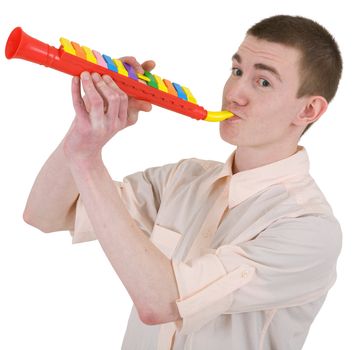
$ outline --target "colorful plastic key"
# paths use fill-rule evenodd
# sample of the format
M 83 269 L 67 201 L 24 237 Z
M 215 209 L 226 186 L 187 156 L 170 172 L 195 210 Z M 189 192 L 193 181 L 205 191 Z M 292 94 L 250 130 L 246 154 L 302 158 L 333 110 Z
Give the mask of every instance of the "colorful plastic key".
M 146 76 L 136 72 L 137 76 L 140 80 L 145 80 L 143 81 L 148 82 L 151 80 Z
M 127 64 L 128 63 L 123 62 L 123 64 L 128 73 L 128 76 L 131 78 L 135 80 L 138 80 L 138 78 L 134 70 L 131 65 Z
M 115 64 L 111 58 L 110 56 L 104 54 L 102 55 L 104 59 L 107 64 L 108 69 L 112 70 L 110 71 L 118 72 L 118 70 Z
M 60 40 L 60 42 L 62 46 L 64 51 L 70 54 L 75 55 L 76 55 L 76 52 L 71 43 L 68 39 L 61 37 Z
M 145 71 L 144 74 L 144 75 L 150 79 L 150 81 L 148 81 L 148 85 L 157 89 L 158 89 L 158 85 L 153 75 L 149 72 Z
M 86 60 L 88 61 L 96 64 L 97 62 L 97 61 L 92 51 L 89 47 L 85 46 L 82 46 L 82 48 L 84 51 L 86 55 Z
M 182 88 L 186 95 L 189 102 L 191 102 L 197 104 L 197 101 L 196 100 L 189 89 L 190 88 L 188 88 L 184 86 L 182 86 Z
M 92 51 L 96 58 L 97 62 L 97 64 L 98 64 L 103 67 L 106 68 L 108 68 L 107 64 L 103 57 L 102 57 L 101 53 L 95 50 L 92 50 Z
M 162 78 L 157 75 L 154 75 L 154 77 L 157 83 L 159 91 L 160 90 L 166 92 L 168 92 L 168 88 L 167 87 L 164 83 L 162 79 Z
M 127 77 L 128 77 L 128 73 L 126 69 L 121 61 L 122 60 L 117 59 L 113 59 L 114 62 L 118 70 L 118 73 Z
M 173 85 L 177 92 L 179 98 L 181 98 L 185 100 L 189 100 L 188 99 L 185 93 L 182 88 L 179 84 L 173 82 Z
M 172 81 L 166 80 L 168 79 L 163 79 L 163 81 L 165 84 L 168 90 L 168 94 L 169 93 L 175 96 L 178 96 L 177 92 L 171 82 Z
M 72 41 L 71 43 L 73 47 L 75 50 L 77 56 L 81 58 L 86 59 L 86 55 L 84 51 L 78 43 Z

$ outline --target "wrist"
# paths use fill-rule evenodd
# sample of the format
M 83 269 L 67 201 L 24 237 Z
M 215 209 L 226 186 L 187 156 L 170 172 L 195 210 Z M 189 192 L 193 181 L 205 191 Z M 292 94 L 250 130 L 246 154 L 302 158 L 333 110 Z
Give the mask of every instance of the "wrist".
M 76 155 L 67 156 L 67 162 L 70 168 L 73 169 L 85 171 L 85 170 L 89 171 L 90 170 L 97 169 L 104 166 L 103 160 L 101 154 L 97 155 L 84 156 Z
M 74 142 L 66 137 L 61 141 L 61 146 L 63 154 L 67 162 L 70 166 L 90 167 L 95 166 L 103 162 L 102 159 L 102 150 L 96 146 L 96 148 L 92 147 L 80 147 L 77 142 Z

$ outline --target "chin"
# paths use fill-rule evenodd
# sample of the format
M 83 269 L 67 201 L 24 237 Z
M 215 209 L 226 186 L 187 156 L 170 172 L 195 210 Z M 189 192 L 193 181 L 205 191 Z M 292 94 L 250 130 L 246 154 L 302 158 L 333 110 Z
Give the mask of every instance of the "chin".
M 231 132 L 231 128 L 230 130 L 223 127 L 221 123 L 220 122 L 220 126 L 219 130 L 221 139 L 228 143 L 232 145 L 237 146 L 238 142 L 237 137 L 238 139 L 237 135 Z

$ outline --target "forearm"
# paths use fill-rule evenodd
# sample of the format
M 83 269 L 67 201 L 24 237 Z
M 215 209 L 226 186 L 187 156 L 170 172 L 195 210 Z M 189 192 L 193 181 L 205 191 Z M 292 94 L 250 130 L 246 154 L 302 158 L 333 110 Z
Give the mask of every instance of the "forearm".
M 32 225 L 37 227 L 46 232 L 71 229 L 74 221 L 74 204 L 78 196 L 78 191 L 63 151 L 63 140 L 45 163 L 39 173 L 33 185 L 27 201 L 23 216 L 25 221 Z
M 130 215 L 123 203 L 109 174 L 101 160 L 87 165 L 72 163 L 70 166 L 81 197 L 98 239 L 104 251 L 116 272 L 125 286 L 133 301 L 142 319 L 147 323 L 162 323 L 178 319 L 179 315 L 175 302 L 179 297 L 172 266 L 170 261 L 147 237 L 140 229 Z

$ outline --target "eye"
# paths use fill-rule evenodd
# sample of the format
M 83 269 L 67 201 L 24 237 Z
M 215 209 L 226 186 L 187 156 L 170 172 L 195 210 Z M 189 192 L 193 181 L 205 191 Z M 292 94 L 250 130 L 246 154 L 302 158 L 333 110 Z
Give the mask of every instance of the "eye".
M 261 87 L 268 87 L 272 85 L 265 79 L 262 78 L 258 80 L 258 82 Z
M 237 76 L 242 76 L 242 72 L 243 73 L 241 69 L 239 68 L 231 68 L 232 74 L 232 75 Z

